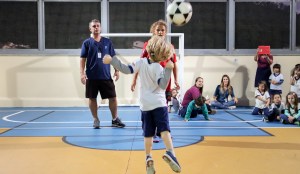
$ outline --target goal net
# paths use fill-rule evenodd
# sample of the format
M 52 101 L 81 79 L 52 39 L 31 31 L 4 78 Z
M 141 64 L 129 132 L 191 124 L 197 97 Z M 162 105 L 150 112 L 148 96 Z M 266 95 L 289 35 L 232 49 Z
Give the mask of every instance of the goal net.
M 120 74 L 120 79 L 116 83 L 116 89 L 118 102 L 120 106 L 134 106 L 139 105 L 139 81 L 137 81 L 137 85 L 135 91 L 131 93 L 131 85 L 133 76 L 126 76 L 122 79 L 123 74 Z M 177 73 L 178 82 L 180 86 L 179 95 L 179 100 L 182 101 L 183 95 L 185 91 L 183 90 L 184 58 L 184 33 L 167 33 L 167 39 L 172 42 L 172 37 L 178 38 L 178 48 L 175 48 L 176 51 L 178 72 Z M 114 38 L 125 37 L 125 38 L 148 37 L 149 39 L 153 35 L 150 33 L 102 33 L 101 36 L 107 37 L 111 39 L 114 44 Z M 124 49 L 116 49 L 116 52 L 121 58 L 124 63 L 130 63 L 141 56 L 142 50 L 138 51 L 132 51 L 133 54 L 126 56 Z M 140 41 L 132 41 L 133 48 L 138 48 L 142 49 L 144 43 Z M 172 80 L 171 87 L 174 88 L 174 77 L 175 76 L 171 75 Z M 100 101 L 101 105 L 107 105 L 107 101 Z

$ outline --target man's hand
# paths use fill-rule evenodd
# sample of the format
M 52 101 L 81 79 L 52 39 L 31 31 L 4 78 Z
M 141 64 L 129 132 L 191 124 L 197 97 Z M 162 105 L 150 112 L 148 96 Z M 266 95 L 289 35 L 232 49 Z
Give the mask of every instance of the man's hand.
M 119 78 L 119 71 L 117 70 L 115 70 L 115 72 L 113 76 L 115 79 L 116 82 Z
M 82 74 L 81 77 L 81 82 L 84 86 L 86 84 L 86 80 L 87 78 L 85 74 Z

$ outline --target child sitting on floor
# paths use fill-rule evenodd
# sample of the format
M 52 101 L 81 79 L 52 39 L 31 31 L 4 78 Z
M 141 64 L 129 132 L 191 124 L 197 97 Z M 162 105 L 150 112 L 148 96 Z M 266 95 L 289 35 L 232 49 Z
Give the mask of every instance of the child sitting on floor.
M 252 112 L 252 115 L 263 115 L 267 116 L 269 112 L 270 96 L 268 92 L 267 83 L 265 81 L 261 81 L 258 85 L 258 87 L 255 91 L 255 106 Z
M 274 94 L 273 97 L 273 103 L 272 103 L 270 108 L 269 113 L 264 116 L 263 119 L 264 122 L 275 121 L 275 120 L 279 121 L 280 119 L 280 115 L 284 113 L 284 111 L 285 107 L 283 101 L 282 103 L 282 98 L 280 94 Z
M 300 107 L 299 107 L 297 94 L 294 92 L 289 92 L 286 97 L 286 108 L 284 112 L 285 113 L 281 115 L 280 122 L 284 124 L 294 124 L 300 126 L 299 121 L 300 123 Z
M 171 101 L 169 103 L 169 113 L 173 112 L 172 111 L 173 109 L 175 113 L 178 113 L 179 108 L 180 104 L 178 98 L 178 92 L 174 87 L 171 92 Z

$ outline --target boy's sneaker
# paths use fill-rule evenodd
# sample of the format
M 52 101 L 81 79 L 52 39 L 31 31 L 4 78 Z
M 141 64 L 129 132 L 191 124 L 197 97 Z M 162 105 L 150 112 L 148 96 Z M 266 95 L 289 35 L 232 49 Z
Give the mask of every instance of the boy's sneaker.
M 216 110 L 212 109 L 212 110 L 207 113 L 211 115 L 212 115 L 216 114 Z
M 147 174 L 155 174 L 156 172 L 154 166 L 154 162 L 151 156 L 147 156 L 146 161 L 146 170 Z
M 166 152 L 163 156 L 162 158 L 166 161 L 174 172 L 179 173 L 181 172 L 181 168 L 176 158 L 171 152 L 167 151 Z
M 100 127 L 100 121 L 98 120 L 94 120 L 94 121 L 93 125 L 94 129 L 99 129 Z
M 121 128 L 125 127 L 125 124 L 123 123 L 122 122 L 117 116 L 116 120 L 112 120 L 112 127 L 116 127 Z
M 160 141 L 160 140 L 159 136 L 154 136 L 153 139 L 153 143 L 159 143 Z

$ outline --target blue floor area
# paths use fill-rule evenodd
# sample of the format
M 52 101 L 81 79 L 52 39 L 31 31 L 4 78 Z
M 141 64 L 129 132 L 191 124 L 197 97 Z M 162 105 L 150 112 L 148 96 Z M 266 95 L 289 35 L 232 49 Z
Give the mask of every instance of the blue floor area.
M 93 129 L 92 126 L 93 119 L 88 108 L 73 108 L 0 108 L 0 128 L 9 129 L 0 134 L 0 137 L 63 137 L 63 141 L 74 146 L 97 149 L 116 150 L 143 150 L 144 148 L 140 117 L 140 111 L 138 107 L 118 107 L 119 116 L 126 125 L 126 128 L 115 128 L 111 127 L 111 116 L 108 107 L 101 107 L 98 112 L 101 123 L 100 122 L 101 129 Z M 268 123 L 262 122 L 262 116 L 257 116 L 251 115 L 251 108 L 238 108 L 234 110 L 218 110 L 216 115 L 210 115 L 211 121 L 206 121 L 201 114 L 197 118 L 193 118 L 188 122 L 184 122 L 182 118 L 176 114 L 172 113 L 169 116 L 171 129 L 171 133 L 175 147 L 179 147 L 186 146 L 197 143 L 203 140 L 205 136 L 272 136 L 261 128 L 274 127 L 296 127 L 293 125 L 284 125 L 278 122 L 274 122 Z M 154 144 L 153 149 L 163 149 L 165 145 L 162 142 Z

